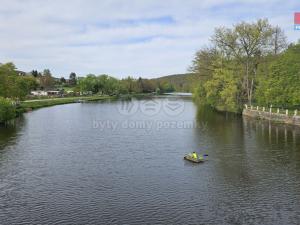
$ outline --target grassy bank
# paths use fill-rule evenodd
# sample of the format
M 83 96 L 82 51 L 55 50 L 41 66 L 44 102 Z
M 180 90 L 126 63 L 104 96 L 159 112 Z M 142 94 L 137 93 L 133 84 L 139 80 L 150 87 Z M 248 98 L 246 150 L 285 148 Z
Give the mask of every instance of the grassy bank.
M 117 97 L 115 96 L 82 96 L 80 97 L 74 97 L 58 98 L 46 99 L 30 100 L 21 102 L 20 106 L 18 107 L 17 111 L 19 114 L 25 112 L 36 109 L 46 107 L 57 105 L 74 103 L 82 101 L 94 101 L 111 99 L 115 99 Z

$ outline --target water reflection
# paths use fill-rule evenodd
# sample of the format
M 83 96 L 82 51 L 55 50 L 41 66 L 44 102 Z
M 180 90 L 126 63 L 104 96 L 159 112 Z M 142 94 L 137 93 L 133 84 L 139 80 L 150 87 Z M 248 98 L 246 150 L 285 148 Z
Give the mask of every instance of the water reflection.
M 25 115 L 25 122 L 12 127 L 0 130 L 1 140 L 0 183 L 0 224 L 134 224 L 271 224 L 299 224 L 300 200 L 300 179 L 299 128 L 282 125 L 271 124 L 267 121 L 258 121 L 228 113 L 218 113 L 206 108 L 198 108 L 189 100 L 185 100 L 185 111 L 176 117 L 170 117 L 163 110 L 150 117 L 138 110 L 134 115 L 124 115 L 118 111 L 118 107 L 122 107 L 122 101 L 65 105 L 41 109 Z M 150 133 L 138 128 L 130 129 L 95 129 L 92 124 L 94 120 L 117 122 L 129 120 L 134 122 L 139 121 L 196 121 L 199 126 L 184 129 L 180 128 L 152 129 Z M 184 154 L 194 150 L 209 154 L 207 163 L 196 165 L 183 160 Z
M 251 135 L 257 135 L 258 139 L 262 144 L 271 146 L 278 145 L 282 148 L 288 148 L 286 147 L 292 148 L 295 150 L 299 149 L 300 131 L 300 127 L 290 125 L 282 124 L 278 124 L 270 121 L 262 120 L 255 120 L 247 117 L 243 117 L 243 121 L 244 129 Z
M 238 144 L 242 147 L 245 143 L 245 140 L 249 137 L 253 138 L 257 138 L 261 147 L 274 145 L 278 144 L 282 147 L 291 147 L 296 150 L 299 150 L 300 145 L 300 127 L 289 125 L 279 124 L 264 120 L 257 120 L 250 118 L 241 116 L 233 113 L 229 113 L 215 112 L 211 108 L 207 107 L 199 107 L 197 110 L 197 115 L 196 119 L 198 124 L 206 124 L 208 129 L 206 131 L 208 135 L 207 136 L 217 140 L 217 144 L 218 143 L 223 145 L 233 143 Z
M 6 146 L 10 145 L 14 145 L 18 136 L 18 133 L 21 131 L 25 121 L 23 117 L 23 116 L 20 117 L 12 121 L 8 124 L 4 125 L 0 125 L 0 153 Z
M 280 220 L 286 224 L 297 224 L 300 220 L 294 213 L 299 211 L 299 205 L 294 201 L 298 201 L 300 197 L 300 190 L 296 188 L 299 184 L 300 175 L 299 171 L 300 167 L 300 148 L 299 144 L 300 136 L 300 128 L 298 127 L 272 123 L 268 121 L 256 120 L 229 113 L 221 113 L 215 112 L 208 108 L 199 108 L 197 111 L 197 123 L 207 122 L 208 126 L 207 132 L 197 134 L 210 140 L 209 160 L 214 162 L 214 173 L 213 177 L 219 178 L 214 180 L 216 189 L 213 200 L 219 203 L 213 205 L 214 210 L 224 212 L 225 220 L 229 223 L 244 224 L 251 216 L 253 224 L 271 224 L 278 223 Z M 248 209 L 241 212 L 236 206 Z M 292 211 L 292 219 L 287 219 Z M 227 196 L 222 196 L 225 192 Z M 236 214 L 231 212 L 236 210 Z

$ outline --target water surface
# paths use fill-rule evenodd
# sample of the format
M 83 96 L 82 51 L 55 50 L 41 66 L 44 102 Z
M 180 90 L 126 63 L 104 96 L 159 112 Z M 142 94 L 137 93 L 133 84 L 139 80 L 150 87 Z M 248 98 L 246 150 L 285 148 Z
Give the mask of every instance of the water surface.
M 28 113 L 18 120 L 14 126 L 0 129 L 0 224 L 174 224 L 300 224 L 300 132 L 298 128 L 252 120 L 229 114 L 220 114 L 204 108 L 197 109 L 190 99 L 180 99 L 180 109 L 166 108 L 165 99 L 160 98 L 151 103 L 140 100 L 133 101 L 132 111 L 126 113 L 126 105 L 120 101 L 73 104 L 45 108 Z M 203 164 L 195 165 L 183 160 L 184 154 L 195 150 L 208 156 L 208 161 Z M 147 110 L 147 104 L 154 109 Z

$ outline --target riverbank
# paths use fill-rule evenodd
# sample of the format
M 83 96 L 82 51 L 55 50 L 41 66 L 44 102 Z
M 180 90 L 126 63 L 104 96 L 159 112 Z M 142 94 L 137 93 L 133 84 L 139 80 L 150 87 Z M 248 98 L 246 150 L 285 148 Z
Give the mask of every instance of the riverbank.
M 82 102 L 87 101 L 95 101 L 102 100 L 115 99 L 118 97 L 116 96 L 82 96 L 80 97 L 73 97 L 59 98 L 45 99 L 29 100 L 21 102 L 17 109 L 17 113 L 18 115 L 22 113 L 30 111 L 36 109 L 58 105 L 74 103 Z
M 297 110 L 293 111 L 285 110 L 285 113 L 283 113 L 278 108 L 274 113 L 273 110 L 275 110 L 271 108 L 267 110 L 266 109 L 265 107 L 250 107 L 246 106 L 244 107 L 242 115 L 256 119 L 260 119 L 267 120 L 278 123 L 281 123 L 293 125 L 300 126 L 300 117 Z
M 53 106 L 58 105 L 75 103 L 86 102 L 94 101 L 107 100 L 122 99 L 141 98 L 147 96 L 151 96 L 154 94 L 152 93 L 132 93 L 134 94 L 130 94 L 115 96 L 111 96 L 105 95 L 107 96 L 100 95 L 86 96 L 70 97 L 58 98 L 36 99 L 32 100 L 28 100 L 21 102 L 16 111 L 17 111 L 17 116 L 21 114 L 22 113 L 30 111 L 41 108 Z

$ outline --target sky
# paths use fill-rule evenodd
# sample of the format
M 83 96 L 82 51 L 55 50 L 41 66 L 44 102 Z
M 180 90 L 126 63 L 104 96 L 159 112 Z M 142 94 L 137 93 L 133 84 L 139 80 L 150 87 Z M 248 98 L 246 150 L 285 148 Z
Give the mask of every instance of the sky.
M 300 39 L 300 31 L 294 31 L 294 13 L 300 10 L 300 0 L 294 0 L 194 0 L 63 0 L 0 0 L 0 63 L 13 62 L 19 70 L 28 71 L 35 69 L 41 71 L 46 68 L 50 69 L 53 75 L 57 77 L 68 76 L 72 71 L 81 76 L 91 73 L 96 74 L 108 74 L 120 78 L 128 76 L 149 78 L 172 74 L 186 73 L 197 50 L 208 45 L 215 28 L 222 26 L 230 27 L 234 24 L 243 21 L 252 22 L 260 18 L 268 18 L 272 25 L 278 25 L 284 30 L 289 42 L 294 42 Z

